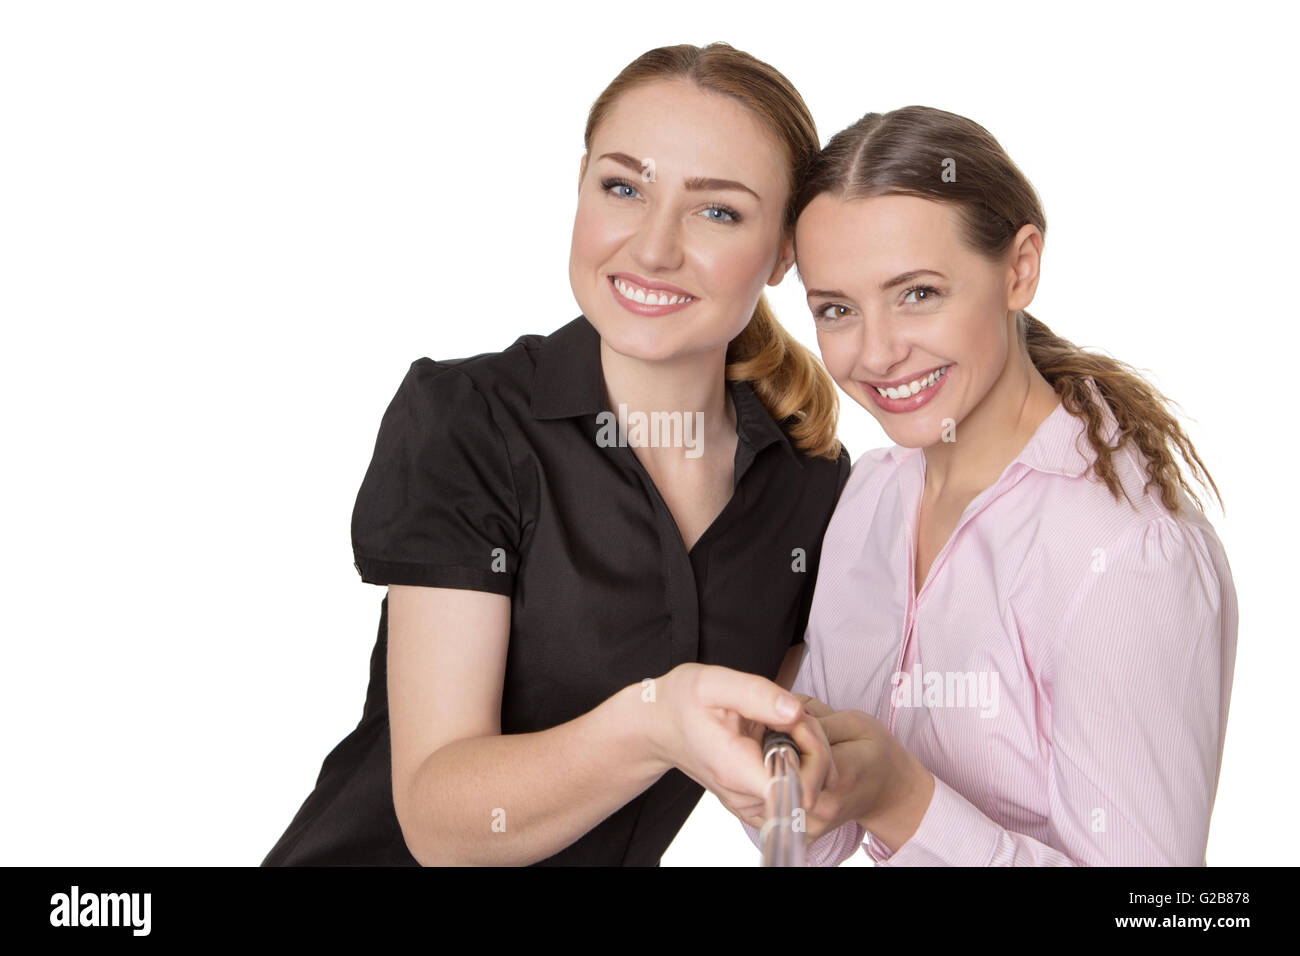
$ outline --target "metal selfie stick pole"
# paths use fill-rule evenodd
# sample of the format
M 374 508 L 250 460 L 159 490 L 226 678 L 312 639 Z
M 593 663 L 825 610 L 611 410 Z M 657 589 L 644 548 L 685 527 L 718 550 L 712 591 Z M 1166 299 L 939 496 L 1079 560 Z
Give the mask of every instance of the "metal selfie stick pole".
M 762 747 L 765 765 L 770 773 L 763 824 L 760 833 L 762 849 L 762 866 L 805 866 L 805 820 L 801 802 L 801 786 L 797 771 L 800 763 L 800 753 L 792 737 L 786 733 L 768 729 L 764 735 Z

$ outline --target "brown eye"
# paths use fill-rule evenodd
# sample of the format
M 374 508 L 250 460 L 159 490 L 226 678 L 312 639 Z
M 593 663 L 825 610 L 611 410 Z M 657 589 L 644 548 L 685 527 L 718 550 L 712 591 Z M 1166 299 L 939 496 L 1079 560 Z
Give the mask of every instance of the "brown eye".
M 849 307 L 838 304 L 832 304 L 823 307 L 814 314 L 816 319 L 828 322 L 833 322 L 844 317 L 851 311 Z
M 928 303 L 937 300 L 939 296 L 938 292 L 934 287 L 923 285 L 910 287 L 904 294 L 903 302 L 906 304 L 917 304 Z

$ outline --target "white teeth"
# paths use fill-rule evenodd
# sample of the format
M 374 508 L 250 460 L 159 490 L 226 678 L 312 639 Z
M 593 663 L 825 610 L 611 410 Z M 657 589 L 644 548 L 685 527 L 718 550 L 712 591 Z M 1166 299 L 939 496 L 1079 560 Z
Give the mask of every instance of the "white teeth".
M 645 304 L 656 305 L 672 305 L 693 301 L 693 297 L 686 295 L 670 295 L 666 293 L 655 293 L 630 284 L 615 277 L 614 284 L 619 293 L 626 298 Z
M 883 397 L 894 399 L 899 399 L 911 397 L 923 389 L 933 386 L 946 372 L 948 367 L 943 367 L 919 380 L 914 380 L 908 384 L 897 387 L 876 388 L 877 392 Z

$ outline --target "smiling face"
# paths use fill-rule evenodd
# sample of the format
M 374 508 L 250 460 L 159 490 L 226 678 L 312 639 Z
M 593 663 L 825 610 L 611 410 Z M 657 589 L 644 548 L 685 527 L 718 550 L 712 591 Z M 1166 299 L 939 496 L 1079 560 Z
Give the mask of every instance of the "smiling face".
M 1013 312 L 1029 304 L 1037 272 L 1027 284 L 1012 263 L 990 262 L 962 241 L 956 207 L 914 196 L 890 195 L 844 200 L 824 192 L 807 205 L 795 226 L 799 273 L 807 292 L 825 365 L 841 388 L 876 417 L 892 441 L 905 447 L 925 447 L 941 440 L 950 425 L 961 425 L 1007 379 L 1016 342 Z
M 724 348 L 748 324 L 765 283 L 777 284 L 794 259 L 791 238 L 783 235 L 782 223 L 788 196 L 788 161 L 780 144 L 745 107 L 728 97 L 703 91 L 683 79 L 642 84 L 623 94 L 597 128 L 580 170 L 579 198 L 570 254 L 570 281 L 579 306 L 609 347 L 624 355 L 648 361 L 661 361 Z

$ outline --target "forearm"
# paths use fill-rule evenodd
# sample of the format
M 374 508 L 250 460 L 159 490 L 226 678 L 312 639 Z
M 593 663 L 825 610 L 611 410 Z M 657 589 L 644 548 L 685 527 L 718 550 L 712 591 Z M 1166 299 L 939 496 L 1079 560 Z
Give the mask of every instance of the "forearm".
M 933 777 L 934 789 L 930 803 L 919 825 L 903 841 L 898 841 L 898 833 L 889 834 L 896 843 L 873 831 L 874 842 L 867 843 L 867 853 L 878 866 L 964 866 L 968 867 L 1069 866 L 1078 865 L 1076 861 L 1059 850 L 1023 834 L 1009 831 L 983 813 L 937 777 Z
M 569 845 L 650 786 L 671 767 L 653 751 L 639 685 L 628 686 L 580 717 L 541 732 L 479 737 L 455 741 L 432 753 L 417 770 L 399 816 L 408 848 L 422 865 L 526 865 L 550 856 Z

